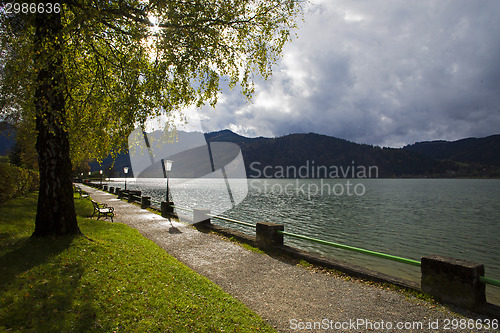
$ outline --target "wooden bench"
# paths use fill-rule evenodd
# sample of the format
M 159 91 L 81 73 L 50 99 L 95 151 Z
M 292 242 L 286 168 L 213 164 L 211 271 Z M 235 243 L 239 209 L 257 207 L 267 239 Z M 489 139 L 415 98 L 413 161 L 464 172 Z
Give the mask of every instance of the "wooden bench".
M 76 191 L 79 193 L 80 197 L 80 198 L 84 199 L 86 198 L 90 198 L 88 194 L 87 194 L 80 188 L 76 187 Z
M 114 208 L 109 206 L 106 204 L 101 204 L 93 200 L 91 200 L 94 208 L 94 213 L 93 211 L 92 217 L 94 217 L 97 213 L 97 219 L 98 221 L 100 217 L 106 217 L 104 218 L 110 217 L 112 222 L 113 222 L 114 212 Z

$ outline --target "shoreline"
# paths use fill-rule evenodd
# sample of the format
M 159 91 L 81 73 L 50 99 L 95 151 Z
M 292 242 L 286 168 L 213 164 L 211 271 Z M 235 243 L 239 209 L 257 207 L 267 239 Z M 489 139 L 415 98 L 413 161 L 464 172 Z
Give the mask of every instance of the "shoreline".
M 224 217 L 255 223 L 255 221 L 267 221 L 274 222 L 279 221 L 285 225 L 286 229 L 299 234 L 326 240 L 334 240 L 342 244 L 359 247 L 414 259 L 427 255 L 438 254 L 459 258 L 486 264 L 486 277 L 498 278 L 498 267 L 496 262 L 475 252 L 468 252 L 468 243 L 461 244 L 455 236 L 448 236 L 444 238 L 452 241 L 450 249 L 443 252 L 443 246 L 433 245 L 436 237 L 438 237 L 442 228 L 436 229 L 435 223 L 424 223 L 424 220 L 432 221 L 433 214 L 428 214 L 417 219 L 420 223 L 410 229 L 418 233 L 425 232 L 417 237 L 418 241 L 401 245 L 401 233 L 405 234 L 404 230 L 400 231 L 396 225 L 386 230 L 386 227 L 393 225 L 376 221 L 383 217 L 377 217 L 372 221 L 365 220 L 351 221 L 351 213 L 347 216 L 339 216 L 338 205 L 345 201 L 341 198 L 326 198 L 327 204 L 334 205 L 328 209 L 328 214 L 319 215 L 322 222 L 310 222 L 308 217 L 314 218 L 316 209 L 314 203 L 307 201 L 303 203 L 309 207 L 295 207 L 294 211 L 298 209 L 306 209 L 300 216 L 296 214 L 288 218 L 282 214 L 266 213 L 267 210 L 256 212 L 251 209 L 247 213 L 248 204 L 254 202 L 253 197 L 249 192 L 250 199 L 241 211 L 222 213 Z M 393 276 L 416 283 L 420 283 L 420 271 L 412 267 L 395 262 L 388 262 L 383 259 L 367 257 L 367 256 L 305 241 L 288 238 L 286 244 L 330 258 L 334 257 L 387 275 Z M 488 299 L 493 303 L 500 305 L 500 289 L 493 286 L 487 286 Z M 255 236 L 255 229 L 251 229 L 223 221 L 217 221 L 218 225 L 228 227 Z M 358 233 L 366 236 L 374 231 L 379 234 L 384 230 L 391 233 L 380 240 L 374 235 L 360 243 L 364 238 L 357 238 Z M 426 251 L 420 251 L 412 244 L 420 244 L 425 245 Z M 267 193 L 266 197 L 270 199 L 272 205 L 277 199 Z M 152 195 L 151 191 L 160 193 L 161 189 L 151 190 L 142 195 Z M 454 250 L 459 243 L 463 252 Z M 372 203 L 378 205 L 379 200 L 375 196 Z M 471 183 L 473 187 L 477 187 L 481 183 Z M 275 183 L 286 184 L 286 180 L 279 181 Z M 465 180 L 456 184 L 469 184 Z M 400 185 L 405 187 L 405 180 Z M 495 180 L 490 187 L 496 185 Z M 352 200 L 358 201 L 354 195 Z M 368 182 L 367 187 L 372 192 Z M 364 206 L 373 204 L 367 202 Z M 349 208 L 356 210 L 357 206 Z M 337 230 L 341 233 L 335 232 L 329 230 Z M 191 207 L 183 205 L 178 205 L 182 207 Z M 441 186 L 438 180 L 436 185 Z M 392 185 L 392 180 L 387 183 Z M 486 227 L 481 222 L 482 228 Z M 446 186 L 442 190 L 446 192 Z M 419 180 L 414 183 L 419 184 Z M 398 220 L 397 215 L 394 220 Z M 412 211 L 412 215 L 416 214 Z
M 306 282 L 312 277 L 304 269 L 281 262 L 265 254 L 256 253 L 242 249 L 239 245 L 235 248 L 226 240 L 221 240 L 210 234 L 202 233 L 188 226 L 177 227 L 179 232 L 173 233 L 169 232 L 168 224 L 156 223 L 147 223 L 143 220 L 136 220 L 126 211 L 139 208 L 116 199 L 110 194 L 91 189 L 91 195 L 96 195 L 97 200 L 104 200 L 112 205 L 126 209 L 123 214 L 117 214 L 117 220 L 138 229 L 146 237 L 151 239 L 187 265 L 218 284 L 227 291 L 241 300 L 260 315 L 272 321 L 272 325 L 280 325 L 282 331 L 289 331 L 290 313 L 297 313 L 298 309 L 304 312 L 300 320 L 314 320 L 315 316 L 322 318 L 331 317 L 330 309 L 335 306 L 338 310 L 336 316 L 365 317 L 377 308 L 383 311 L 370 314 L 372 318 L 392 320 L 396 318 L 405 319 L 415 318 L 424 311 L 427 318 L 439 316 L 435 310 L 435 305 L 426 304 L 424 308 L 432 308 L 430 313 L 411 302 L 405 305 L 397 306 L 391 305 L 391 316 L 387 317 L 388 309 L 380 309 L 379 300 L 369 306 L 371 298 L 374 302 L 381 295 L 366 299 L 368 303 L 362 309 L 358 308 L 359 300 L 367 298 L 358 295 L 348 301 L 344 298 L 351 293 L 353 286 L 343 287 L 328 285 L 332 283 L 337 284 L 336 280 L 323 280 L 329 277 L 318 277 L 315 283 Z M 448 319 L 453 315 L 440 304 L 438 308 L 446 312 Z M 283 293 L 296 295 L 291 299 L 283 298 Z M 394 300 L 395 295 L 390 292 L 390 298 Z M 333 293 L 339 297 L 331 298 Z M 408 306 L 413 309 L 406 312 Z M 303 304 L 309 304 L 305 309 Z M 289 301 L 293 303 L 285 306 Z

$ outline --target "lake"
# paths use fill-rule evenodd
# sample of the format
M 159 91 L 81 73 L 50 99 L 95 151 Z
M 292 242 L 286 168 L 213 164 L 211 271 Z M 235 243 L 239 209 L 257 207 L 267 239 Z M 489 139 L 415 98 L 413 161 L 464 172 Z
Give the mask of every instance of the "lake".
M 216 214 L 247 222 L 265 221 L 284 224 L 285 231 L 416 260 L 425 255 L 435 254 L 484 263 L 487 277 L 500 279 L 500 194 L 500 180 L 496 179 L 249 179 L 231 183 L 232 195 L 238 203 L 233 209 L 225 187 L 208 179 L 198 179 L 187 183 L 177 179 L 170 179 L 170 188 L 176 205 L 188 208 L 199 207 L 209 207 Z M 285 236 L 285 244 L 346 261 L 385 273 L 414 281 L 420 281 L 420 268 L 412 266 L 292 238 Z M 140 189 L 155 200 L 161 201 L 165 199 L 165 179 L 140 179 L 136 181 L 128 180 L 128 189 Z M 500 288 L 487 285 L 487 298 L 490 303 L 500 304 Z M 229 226 L 247 233 L 256 234 L 251 228 L 215 220 L 217 224 Z

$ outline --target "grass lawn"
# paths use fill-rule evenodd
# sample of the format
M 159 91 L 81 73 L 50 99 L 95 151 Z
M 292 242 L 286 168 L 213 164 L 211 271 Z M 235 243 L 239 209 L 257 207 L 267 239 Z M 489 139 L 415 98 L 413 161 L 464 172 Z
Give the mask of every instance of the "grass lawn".
M 12 200 L 0 207 L 0 331 L 65 332 L 95 331 L 100 332 L 235 332 L 274 332 L 273 328 L 269 326 L 259 317 L 207 279 L 192 271 L 149 240 L 144 238 L 134 229 L 122 224 L 88 219 L 93 210 L 89 200 L 75 198 L 79 224 L 82 231 L 87 237 L 65 237 L 46 239 L 29 238 L 34 229 L 37 195 L 32 194 L 25 197 Z

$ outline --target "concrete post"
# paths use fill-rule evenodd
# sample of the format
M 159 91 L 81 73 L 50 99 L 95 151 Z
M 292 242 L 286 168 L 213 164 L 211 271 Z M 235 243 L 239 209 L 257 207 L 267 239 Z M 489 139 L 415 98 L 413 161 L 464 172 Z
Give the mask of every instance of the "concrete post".
M 142 196 L 141 199 L 141 208 L 144 209 L 149 208 L 151 204 L 152 203 L 150 201 L 151 197 L 146 197 Z
M 173 216 L 174 216 L 174 208 L 172 207 L 174 203 L 172 202 L 168 202 L 162 201 L 161 204 L 161 216 L 165 218 L 169 218 Z
M 485 288 L 485 284 L 479 280 L 479 277 L 484 275 L 484 265 L 468 261 L 435 255 L 421 257 L 421 287 L 423 291 L 433 296 L 442 301 L 472 310 L 480 307 L 486 303 Z
M 121 188 L 117 187 L 116 186 L 113 193 L 115 194 L 119 194 L 121 190 Z
M 262 249 L 267 249 L 276 246 L 283 246 L 283 234 L 277 232 L 280 231 L 284 231 L 284 227 L 285 226 L 269 222 L 257 222 L 256 227 L 256 242 L 258 247 Z
M 208 209 L 199 208 L 195 208 L 193 212 L 193 223 L 200 226 L 203 225 L 207 225 L 211 224 L 210 216 L 209 218 L 208 214 L 210 214 L 210 210 Z
M 121 199 L 128 195 L 128 191 L 122 190 L 121 189 L 118 193 L 118 198 Z
M 132 203 L 136 201 L 136 197 L 141 196 L 141 191 L 135 190 L 128 190 L 127 193 L 127 201 L 128 203 Z
M 114 193 L 114 187 L 109 187 L 108 190 L 109 193 Z

